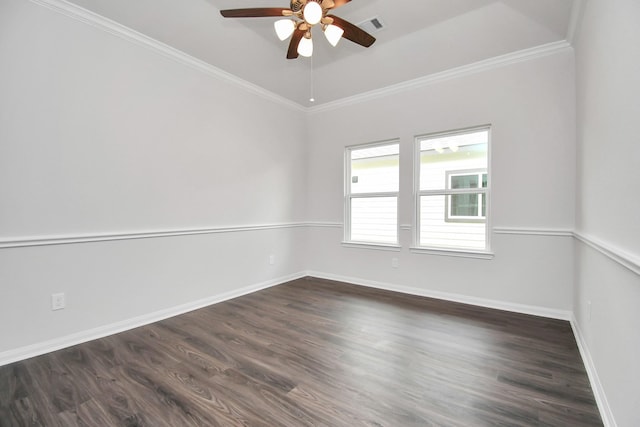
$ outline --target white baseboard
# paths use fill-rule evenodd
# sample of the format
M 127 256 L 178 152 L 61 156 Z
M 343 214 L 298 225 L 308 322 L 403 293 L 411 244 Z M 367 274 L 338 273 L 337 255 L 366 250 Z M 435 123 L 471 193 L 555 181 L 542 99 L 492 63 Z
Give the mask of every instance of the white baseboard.
M 587 345 L 576 318 L 572 315 L 571 321 L 570 321 L 581 357 L 587 373 L 589 380 L 603 423 L 605 427 L 617 427 L 612 411 L 610 407 L 603 387 L 598 376 L 596 369 L 588 349 Z
M 232 291 L 114 323 L 68 335 L 62 337 L 0 353 L 0 366 L 48 353 L 132 329 L 245 295 L 307 276 L 407 294 L 428 297 L 489 308 L 570 321 L 581 357 L 585 366 L 592 389 L 605 427 L 617 427 L 593 362 L 576 319 L 570 311 L 559 310 L 467 296 L 456 294 L 422 289 L 315 271 L 305 271 L 296 273 L 248 286 Z
M 50 340 L 10 350 L 0 353 L 0 366 L 23 360 L 69 347 L 146 325 L 195 310 L 281 284 L 304 277 L 307 273 L 299 272 L 293 274 L 251 285 L 235 290 L 216 295 L 199 300 L 157 311 L 121 321 L 64 336 Z
M 474 297 L 451 293 L 416 288 L 352 277 L 344 276 L 321 272 L 313 271 L 307 271 L 307 276 L 316 277 L 322 279 L 338 281 L 363 286 L 413 295 L 434 298 L 449 301 L 463 303 L 483 307 L 519 313 L 569 321 L 572 317 L 572 312 L 567 310 L 550 309 L 550 308 L 513 303 L 503 301 Z

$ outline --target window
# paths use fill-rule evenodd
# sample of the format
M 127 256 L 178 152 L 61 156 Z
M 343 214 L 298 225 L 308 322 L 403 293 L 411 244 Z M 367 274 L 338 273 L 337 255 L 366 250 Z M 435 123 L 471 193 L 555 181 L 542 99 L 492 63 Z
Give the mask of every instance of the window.
M 484 252 L 489 249 L 487 224 L 490 180 L 488 168 L 489 128 L 484 127 L 459 131 L 416 137 L 417 160 L 416 175 L 416 234 L 415 238 L 418 248 Z
M 399 162 L 399 142 L 386 142 L 346 148 L 345 202 L 345 241 L 352 243 L 363 243 L 389 245 L 398 245 L 398 220 Z
M 477 221 L 482 222 L 486 216 L 486 198 L 484 193 L 479 194 L 452 194 L 447 196 L 446 217 L 446 222 L 470 222 Z M 456 189 L 487 188 L 487 174 L 484 169 L 479 171 L 447 171 L 447 189 Z

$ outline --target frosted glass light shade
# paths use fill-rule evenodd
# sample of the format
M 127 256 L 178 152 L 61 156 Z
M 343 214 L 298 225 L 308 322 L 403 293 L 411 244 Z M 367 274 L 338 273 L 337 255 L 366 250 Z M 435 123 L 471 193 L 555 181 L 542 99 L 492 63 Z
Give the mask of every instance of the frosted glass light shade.
M 313 1 L 309 1 L 306 5 L 303 10 L 303 15 L 304 19 L 308 24 L 312 26 L 319 23 L 322 17 L 322 12 L 323 14 L 322 8 L 319 3 Z
M 341 28 L 331 24 L 326 27 L 324 31 L 324 35 L 331 45 L 335 47 L 340 40 L 344 32 L 345 31 Z
M 280 40 L 283 41 L 292 35 L 295 28 L 295 25 L 293 21 L 289 19 L 282 19 L 274 22 L 274 27 L 277 35 Z
M 305 57 L 311 57 L 313 52 L 313 43 L 311 39 L 312 38 L 309 38 L 303 37 L 300 41 L 298 45 L 297 50 L 298 54 Z

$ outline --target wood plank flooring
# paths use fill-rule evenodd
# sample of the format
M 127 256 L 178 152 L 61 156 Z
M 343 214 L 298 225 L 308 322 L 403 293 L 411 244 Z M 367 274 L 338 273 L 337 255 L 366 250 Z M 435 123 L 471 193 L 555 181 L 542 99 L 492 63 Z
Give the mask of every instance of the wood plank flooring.
M 140 328 L 0 368 L 0 426 L 369 426 L 598 426 L 602 424 L 569 323 L 309 278 L 288 283 Z

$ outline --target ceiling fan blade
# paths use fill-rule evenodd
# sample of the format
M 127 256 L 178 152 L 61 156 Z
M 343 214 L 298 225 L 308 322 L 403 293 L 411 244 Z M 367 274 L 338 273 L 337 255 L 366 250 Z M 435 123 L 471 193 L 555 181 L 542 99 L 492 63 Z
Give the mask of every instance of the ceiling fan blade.
M 282 8 L 245 8 L 243 9 L 235 9 L 221 10 L 220 12 L 223 17 L 228 18 L 256 17 L 277 17 L 286 16 L 286 12 L 290 12 L 290 9 Z
M 367 47 L 371 46 L 376 40 L 375 38 L 365 31 L 353 24 L 343 19 L 333 15 L 326 15 L 333 19 L 333 24 L 340 28 L 344 30 L 343 37 L 357 44 Z
M 300 41 L 303 37 L 305 33 L 305 31 L 296 28 L 292 35 L 287 54 L 287 59 L 296 59 L 299 55 L 297 51 L 298 46 Z
M 351 1 L 352 0 L 334 0 L 334 6 L 331 8 L 333 9 L 337 8 Z

